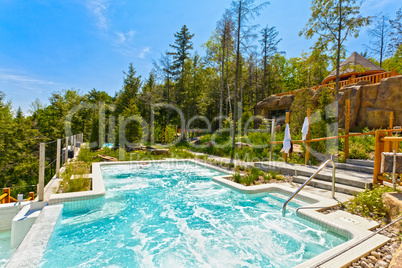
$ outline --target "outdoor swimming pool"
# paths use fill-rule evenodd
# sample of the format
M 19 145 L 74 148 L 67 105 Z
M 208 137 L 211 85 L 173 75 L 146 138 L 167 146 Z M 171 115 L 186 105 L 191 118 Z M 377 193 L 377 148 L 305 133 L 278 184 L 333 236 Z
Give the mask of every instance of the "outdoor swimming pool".
M 225 173 L 190 162 L 177 162 L 173 163 L 159 162 L 146 165 L 106 165 L 101 167 L 107 194 L 103 198 L 99 198 L 88 208 L 75 202 L 66 203 L 53 232 L 42 260 L 41 267 L 57 267 L 61 265 L 71 267 L 109 266 L 114 267 L 217 267 L 291 267 L 345 242 L 347 238 L 332 233 L 315 224 L 295 215 L 296 203 L 289 203 L 287 217 L 282 217 L 281 207 L 284 200 L 274 193 L 265 193 L 249 195 L 243 194 L 215 183 L 210 179 Z
M 0 267 L 5 267 L 14 250 L 10 249 L 11 231 L 3 231 L 1 232 L 0 233 Z

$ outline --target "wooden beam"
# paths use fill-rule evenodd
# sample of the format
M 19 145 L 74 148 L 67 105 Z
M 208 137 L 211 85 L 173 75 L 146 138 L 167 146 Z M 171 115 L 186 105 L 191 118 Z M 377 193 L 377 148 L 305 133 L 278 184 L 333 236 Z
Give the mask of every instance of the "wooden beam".
M 307 165 L 309 164 L 310 154 L 310 141 L 309 141 L 311 137 L 311 131 L 310 133 L 311 127 L 311 110 L 309 107 L 307 110 L 307 115 L 309 127 L 307 135 L 305 144 L 306 148 L 305 161 L 305 165 Z
M 386 132 L 382 130 L 378 130 L 376 131 L 375 140 L 375 149 L 374 164 L 373 179 L 373 183 L 378 184 L 378 183 L 382 184 L 382 180 L 380 179 L 379 178 L 381 167 L 381 154 L 384 150 L 384 142 L 380 139 L 385 136 Z
M 289 124 L 290 119 L 289 112 L 286 112 L 286 119 L 285 124 Z M 287 162 L 287 159 L 288 155 L 284 152 L 283 151 L 284 162 Z M 289 156 L 291 156 L 290 153 Z
M 3 189 L 2 193 L 5 194 L 7 194 L 3 200 L 3 203 L 10 203 L 10 188 L 3 188 Z
M 348 159 L 349 159 L 349 136 L 350 118 L 350 99 L 346 99 L 345 114 L 345 135 L 347 135 L 347 137 L 345 137 L 345 158 Z
M 38 201 L 44 201 L 44 193 L 45 169 L 45 143 L 40 143 L 39 165 L 39 178 L 38 197 Z

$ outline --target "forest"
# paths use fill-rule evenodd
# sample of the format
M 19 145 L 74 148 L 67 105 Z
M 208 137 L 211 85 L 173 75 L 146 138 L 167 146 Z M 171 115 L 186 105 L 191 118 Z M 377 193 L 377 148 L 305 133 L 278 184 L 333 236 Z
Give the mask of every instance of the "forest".
M 152 70 L 147 77 L 138 76 L 133 62 L 123 72 L 122 88 L 112 96 L 101 89 L 56 89 L 50 95 L 46 106 L 39 99 L 33 100 L 28 114 L 24 114 L 21 108 L 16 109 L 0 90 L 0 186 L 5 187 L 35 185 L 37 181 L 39 146 L 39 142 L 50 142 L 66 136 L 65 128 L 67 123 L 73 134 L 84 133 L 84 138 L 96 148 L 102 145 L 98 141 L 119 144 L 119 124 L 126 118 L 132 117 L 143 118 L 145 123 L 150 127 L 152 117 L 155 128 L 155 141 L 160 143 L 162 130 L 180 128 L 181 118 L 175 110 L 164 107 L 156 108 L 152 116 L 150 107 L 154 104 L 162 103 L 175 106 L 181 111 L 186 122 L 195 116 L 203 116 L 212 122 L 212 131 L 237 124 L 235 118 L 249 118 L 255 115 L 256 104 L 272 94 L 316 86 L 349 55 L 343 42 L 349 38 L 357 38 L 360 29 L 369 28 L 370 41 L 360 53 L 388 71 L 393 69 L 402 74 L 402 6 L 391 19 L 384 15 L 362 17 L 359 12 L 359 5 L 352 1 L 344 1 L 339 15 L 336 1 L 312 1 L 311 18 L 300 31 L 301 38 L 316 38 L 313 46 L 298 57 L 287 57 L 285 51 L 279 51 L 278 46 L 282 40 L 274 24 L 261 26 L 253 24 L 253 20 L 262 10 L 268 6 L 267 2 L 256 5 L 253 0 L 234 0 L 216 24 L 216 28 L 198 51 L 194 47 L 192 40 L 195 34 L 185 24 L 174 34 L 175 40 L 170 46 L 170 50 L 162 53 L 158 59 L 154 59 Z M 125 135 L 131 143 L 138 143 L 143 136 L 144 127 L 137 121 L 130 121 L 125 126 Z M 74 108 L 81 106 L 85 108 L 77 110 L 70 122 L 66 123 L 66 119 Z M 193 120 L 192 127 L 205 127 L 202 120 Z M 322 18 L 334 20 L 325 25 L 320 23 Z M 336 24 L 340 16 L 343 18 L 341 26 Z M 320 7 L 323 3 L 328 5 L 327 10 Z M 103 136 L 100 128 L 105 131 Z

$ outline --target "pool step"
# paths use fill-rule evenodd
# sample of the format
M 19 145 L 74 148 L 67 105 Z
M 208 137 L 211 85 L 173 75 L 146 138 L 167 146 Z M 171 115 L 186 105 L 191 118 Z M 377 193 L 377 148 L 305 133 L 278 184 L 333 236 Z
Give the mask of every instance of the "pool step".
M 348 164 L 358 165 L 362 166 L 373 167 L 374 169 L 374 161 L 368 160 L 352 159 L 347 159 L 346 162 Z
M 364 191 L 364 189 L 359 187 L 356 187 L 338 183 L 336 179 L 335 190 L 337 192 L 338 192 L 346 194 L 351 195 Z M 314 178 L 306 185 L 310 186 L 323 189 L 332 191 L 332 182 L 322 180 L 318 180 Z M 299 176 L 299 175 L 293 177 L 293 181 L 297 183 L 301 183 L 301 184 L 305 182 L 310 178 L 305 176 Z
M 374 171 L 374 167 L 370 167 L 370 166 L 354 164 L 342 163 L 338 163 L 337 165 L 336 163 L 336 168 L 339 169 L 353 171 L 365 173 L 370 174 L 372 175 Z
M 273 162 L 256 162 L 255 167 L 260 169 L 264 171 L 270 171 L 270 170 L 279 172 L 282 174 L 286 174 L 303 178 L 304 177 L 309 177 L 317 171 L 318 167 L 316 166 L 307 166 L 295 164 L 291 164 L 282 162 Z M 336 175 L 336 184 L 344 185 L 348 186 L 362 189 L 371 188 L 373 181 L 373 175 L 368 173 L 349 170 L 345 170 L 337 167 L 335 177 Z M 318 173 L 314 179 L 316 181 L 322 181 L 321 185 L 331 185 L 332 181 L 332 167 L 329 165 L 319 173 Z M 351 188 L 351 190 L 356 190 L 353 188 Z

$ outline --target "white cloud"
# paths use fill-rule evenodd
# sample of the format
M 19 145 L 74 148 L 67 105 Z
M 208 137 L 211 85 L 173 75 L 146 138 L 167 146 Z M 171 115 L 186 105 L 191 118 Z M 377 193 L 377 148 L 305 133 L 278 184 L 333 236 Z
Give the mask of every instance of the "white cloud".
M 14 88 L 19 88 L 18 92 L 26 94 L 26 90 L 39 94 L 42 93 L 43 89 L 51 86 L 55 86 L 59 84 L 54 82 L 38 79 L 30 75 L 27 75 L 17 71 L 8 69 L 0 69 L 0 85 L 5 88 L 8 86 L 12 86 Z
M 144 59 L 146 55 L 150 53 L 150 47 L 145 47 L 145 48 L 141 50 L 140 55 L 139 53 L 138 57 L 143 59 L 143 57 Z
M 134 35 L 135 35 L 135 31 L 133 30 L 131 30 L 126 33 L 120 32 L 116 32 L 117 38 L 116 42 L 118 45 L 121 44 L 125 43 L 127 40 L 128 42 L 132 40 Z
M 133 43 L 133 40 L 136 33 L 133 29 L 126 32 L 113 29 L 113 25 L 110 20 L 110 8 L 112 3 L 111 0 L 85 0 L 86 6 L 89 11 L 96 20 L 96 24 L 99 31 L 102 37 L 109 42 L 114 48 L 114 50 L 126 57 L 132 57 L 137 56 L 138 51 Z M 143 58 L 150 52 L 150 48 L 146 47 L 139 53 L 138 57 Z
M 93 15 L 95 17 L 97 26 L 102 30 L 107 30 L 109 27 L 108 23 L 109 23 L 107 18 L 106 15 L 108 9 L 110 5 L 108 0 L 87 0 L 86 5 L 88 9 Z

